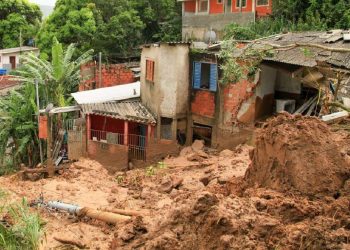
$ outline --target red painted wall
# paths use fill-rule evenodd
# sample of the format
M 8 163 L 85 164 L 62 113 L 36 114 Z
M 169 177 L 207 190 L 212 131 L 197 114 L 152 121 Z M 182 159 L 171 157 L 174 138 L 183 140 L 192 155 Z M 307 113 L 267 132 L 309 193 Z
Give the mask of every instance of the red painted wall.
M 113 119 L 113 118 L 96 115 L 91 115 L 91 129 L 94 130 L 105 131 L 109 132 L 116 133 L 124 134 L 124 121 L 122 120 Z M 105 123 L 105 128 L 104 126 Z
M 101 87 L 108 87 L 135 82 L 134 73 L 128 68 L 123 64 L 118 64 L 102 65 L 102 86 L 99 86 L 98 67 L 93 63 L 89 63 L 81 67 L 81 72 L 83 81 L 81 83 L 79 89 L 81 91 L 91 89 L 93 88 L 93 83 L 96 83 L 96 88 Z M 92 75 L 85 76 L 83 72 L 88 72 Z
M 208 91 L 203 90 L 199 90 L 194 92 L 195 95 L 194 99 L 191 104 L 191 111 L 195 114 L 207 117 L 213 118 L 215 114 L 215 93 Z
M 209 10 L 210 14 L 219 14 L 224 12 L 224 5 L 223 3 L 219 4 L 217 0 L 210 0 L 210 8 Z M 258 17 L 266 16 L 272 13 L 272 0 L 269 0 L 269 5 L 267 6 L 256 6 L 256 13 Z M 192 1 L 188 1 L 184 2 L 184 6 L 185 12 L 195 12 L 196 10 L 196 1 L 194 0 Z M 242 12 L 252 12 L 253 8 L 253 0 L 247 0 L 247 2 L 246 7 L 242 8 Z M 240 11 L 240 8 L 236 8 L 236 5 L 239 0 L 232 0 L 232 9 L 231 11 L 236 13 Z
M 210 0 L 210 14 L 219 14 L 224 12 L 224 6 L 223 1 L 220 5 L 217 0 Z
M 185 12 L 195 12 L 196 10 L 196 4 L 195 0 L 191 1 L 188 1 L 184 2 L 184 6 Z

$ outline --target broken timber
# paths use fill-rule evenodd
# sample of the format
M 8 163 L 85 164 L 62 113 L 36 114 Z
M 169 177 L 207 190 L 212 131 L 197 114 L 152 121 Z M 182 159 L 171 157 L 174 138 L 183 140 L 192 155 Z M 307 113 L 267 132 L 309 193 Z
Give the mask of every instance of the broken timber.
M 338 112 L 327 115 L 322 116 L 322 120 L 327 123 L 329 123 L 341 120 L 342 119 L 349 117 L 349 112 L 345 111 L 340 111 L 342 112 Z

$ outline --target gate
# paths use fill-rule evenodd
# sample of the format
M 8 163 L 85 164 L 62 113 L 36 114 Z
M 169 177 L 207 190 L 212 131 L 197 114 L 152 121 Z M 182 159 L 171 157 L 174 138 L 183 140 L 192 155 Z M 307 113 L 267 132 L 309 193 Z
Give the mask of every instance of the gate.
M 76 119 L 78 120 L 68 120 L 65 125 L 66 125 L 66 129 L 68 133 L 68 158 L 71 160 L 78 160 L 82 157 L 84 152 L 83 143 L 83 134 L 82 123 L 80 119 Z
M 132 134 L 128 135 L 128 142 L 129 154 L 129 158 L 132 159 L 146 161 L 146 151 L 147 145 L 146 136 L 137 135 L 133 135 Z

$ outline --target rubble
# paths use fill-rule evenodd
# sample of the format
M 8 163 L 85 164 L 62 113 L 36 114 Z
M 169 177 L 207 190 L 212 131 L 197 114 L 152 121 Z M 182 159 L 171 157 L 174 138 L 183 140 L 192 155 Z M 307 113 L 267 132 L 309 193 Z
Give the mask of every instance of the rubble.
M 103 211 L 131 214 L 131 220 L 120 224 L 116 227 L 88 218 L 71 218 L 63 214 L 38 208 L 42 216 L 48 223 L 46 229 L 46 239 L 43 243 L 43 249 L 51 249 L 61 245 L 55 239 L 60 231 L 59 237 L 74 242 L 80 242 L 92 249 L 288 249 L 345 249 L 349 248 L 350 229 L 349 162 L 348 135 L 340 133 L 333 133 L 327 125 L 315 118 L 296 116 L 282 114 L 267 122 L 257 133 L 256 148 L 246 145 L 240 145 L 235 150 L 209 151 L 204 146 L 185 148 L 179 156 L 166 158 L 160 168 L 150 174 L 144 169 L 135 169 L 112 176 L 97 162 L 85 159 L 73 164 L 60 176 L 35 182 L 24 181 L 16 177 L 0 177 L 0 185 L 10 191 L 13 199 L 35 199 L 40 192 L 48 199 L 76 203 Z M 189 159 L 190 154 L 203 155 L 207 154 L 205 158 Z M 72 231 L 76 232 L 72 239 Z M 325 181 L 328 177 L 332 182 Z

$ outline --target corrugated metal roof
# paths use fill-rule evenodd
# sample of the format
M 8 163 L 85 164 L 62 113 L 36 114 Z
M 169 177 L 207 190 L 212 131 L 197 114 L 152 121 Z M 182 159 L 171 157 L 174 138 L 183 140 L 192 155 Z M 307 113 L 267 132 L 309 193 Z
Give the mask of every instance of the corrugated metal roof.
M 75 100 L 78 104 L 101 103 L 113 101 L 117 101 L 126 100 L 131 98 L 135 98 L 140 97 L 140 82 L 138 82 L 110 87 L 102 88 L 97 89 L 73 93 L 71 94 Z
M 317 62 L 326 62 L 333 65 L 350 69 L 350 52 L 335 52 L 319 48 L 308 46 L 299 46 L 288 49 L 280 50 L 275 53 L 274 56 L 264 59 L 268 61 L 273 61 L 302 66 L 313 67 L 317 65 Z M 323 32 L 312 32 L 290 33 L 284 34 L 277 37 L 268 38 L 260 40 L 254 47 L 257 47 L 262 45 L 271 43 L 283 46 L 299 43 L 314 44 L 320 45 L 331 48 L 343 48 L 350 49 L 350 43 L 343 41 L 343 34 L 345 31 L 339 30 L 333 30 L 335 31 Z
M 131 101 L 113 102 L 98 103 L 86 104 L 82 104 L 81 107 L 84 114 L 92 114 L 105 116 L 123 120 L 132 121 L 140 123 L 149 124 L 155 124 L 156 120 L 149 110 L 144 106 L 142 104 L 139 100 L 129 100 Z
M 21 52 L 35 51 L 39 50 L 39 49 L 35 47 L 23 46 L 21 47 L 12 48 L 2 49 L 0 50 L 0 54 L 5 54 Z

